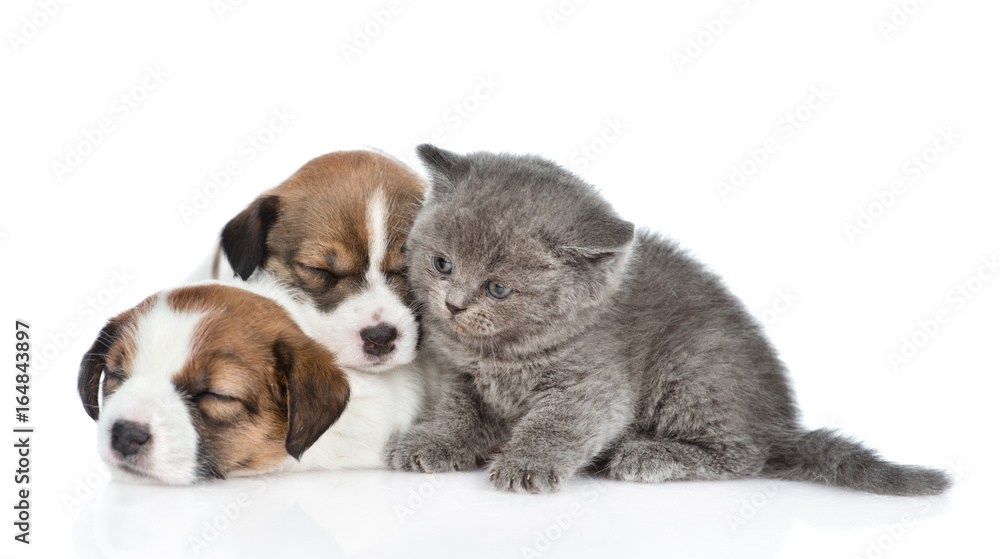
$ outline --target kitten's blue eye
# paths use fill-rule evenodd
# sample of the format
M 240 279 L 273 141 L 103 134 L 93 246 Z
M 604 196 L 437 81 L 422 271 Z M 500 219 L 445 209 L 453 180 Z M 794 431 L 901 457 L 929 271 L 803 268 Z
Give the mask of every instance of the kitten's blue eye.
M 443 275 L 449 275 L 453 268 L 452 262 L 440 256 L 435 256 L 437 257 L 432 257 L 432 265 L 435 271 Z
M 498 300 L 503 300 L 512 294 L 514 290 L 495 281 L 490 280 L 486 285 L 486 289 L 490 296 Z

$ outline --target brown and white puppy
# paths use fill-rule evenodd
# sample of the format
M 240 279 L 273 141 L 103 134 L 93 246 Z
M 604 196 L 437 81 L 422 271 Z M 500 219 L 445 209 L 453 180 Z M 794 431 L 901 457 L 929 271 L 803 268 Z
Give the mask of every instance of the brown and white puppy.
M 292 290 L 294 296 L 315 306 L 320 324 L 312 325 L 318 340 L 336 353 L 340 365 L 376 374 L 413 361 L 420 332 L 407 285 L 402 251 L 407 233 L 422 202 L 427 184 L 410 168 L 389 156 L 372 151 L 338 151 L 312 159 L 279 186 L 262 194 L 224 227 L 211 277 L 224 280 L 235 275 L 245 280 L 258 272 L 267 273 Z
M 310 305 L 298 301 L 283 287 L 266 276 L 232 284 L 210 281 L 160 292 L 108 321 L 81 363 L 77 386 L 86 411 L 98 424 L 98 452 L 118 479 L 183 485 L 206 479 L 276 471 L 384 467 L 383 445 L 390 436 L 409 427 L 423 408 L 426 393 L 423 377 L 402 370 L 376 375 L 343 369 L 332 352 L 312 338 L 306 324 L 319 313 Z

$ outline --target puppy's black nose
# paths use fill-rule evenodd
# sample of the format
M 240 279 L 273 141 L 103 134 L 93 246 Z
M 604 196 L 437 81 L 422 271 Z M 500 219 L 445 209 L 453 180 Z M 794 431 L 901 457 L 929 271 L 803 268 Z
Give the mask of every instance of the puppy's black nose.
M 393 343 L 396 339 L 398 334 L 396 328 L 388 324 L 382 323 L 375 326 L 362 329 L 360 334 L 364 343 L 363 348 L 366 353 L 376 356 L 381 356 L 392 352 L 395 348 Z
M 150 434 L 146 425 L 128 421 L 119 420 L 114 423 L 111 430 L 111 446 L 120 453 L 124 458 L 138 453 L 142 448 L 150 439 Z
M 446 302 L 446 306 L 452 315 L 453 316 L 465 310 L 465 308 L 461 307 L 459 307 L 448 302 Z

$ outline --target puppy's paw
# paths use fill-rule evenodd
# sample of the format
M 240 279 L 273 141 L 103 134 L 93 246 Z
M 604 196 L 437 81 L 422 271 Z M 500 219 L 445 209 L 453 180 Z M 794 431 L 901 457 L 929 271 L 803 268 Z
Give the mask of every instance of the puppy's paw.
M 397 470 L 428 473 L 475 470 L 479 464 L 477 456 L 444 437 L 420 430 L 414 430 L 407 434 L 390 440 L 386 447 L 386 459 L 389 467 Z
M 560 490 L 574 473 L 572 469 L 544 461 L 518 458 L 502 454 L 493 461 L 488 470 L 488 478 L 491 485 L 495 490 L 508 492 L 534 494 L 545 493 L 554 493 Z

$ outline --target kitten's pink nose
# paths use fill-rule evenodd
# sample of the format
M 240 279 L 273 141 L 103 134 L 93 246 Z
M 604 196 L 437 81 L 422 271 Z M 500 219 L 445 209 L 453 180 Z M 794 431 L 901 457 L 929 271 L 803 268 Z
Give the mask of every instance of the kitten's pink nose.
M 463 307 L 457 307 L 457 306 L 450 303 L 451 302 L 446 302 L 446 306 L 450 313 L 454 316 L 461 312 L 465 310 L 465 308 Z

